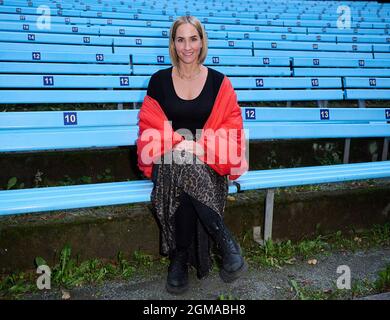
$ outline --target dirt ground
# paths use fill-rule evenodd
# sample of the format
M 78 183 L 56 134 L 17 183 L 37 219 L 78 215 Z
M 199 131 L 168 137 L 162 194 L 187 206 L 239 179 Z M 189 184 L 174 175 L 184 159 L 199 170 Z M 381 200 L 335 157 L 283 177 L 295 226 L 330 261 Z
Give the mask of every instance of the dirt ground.
M 331 293 L 337 289 L 337 283 L 347 287 L 342 299 L 363 298 L 365 296 L 353 297 L 352 290 L 366 281 L 372 282 L 376 280 L 379 271 L 390 263 L 390 248 L 377 248 L 366 251 L 350 252 L 336 252 L 318 257 L 315 264 L 309 261 L 299 261 L 292 265 L 287 265 L 281 268 L 251 267 L 246 276 L 231 284 L 224 283 L 220 278 L 217 271 L 213 271 L 206 279 L 200 280 L 196 278 L 194 270 L 190 271 L 190 289 L 185 294 L 178 296 L 168 294 L 165 289 L 166 272 L 151 273 L 148 277 L 138 277 L 129 281 L 109 281 L 97 286 L 91 285 L 76 288 L 67 291 L 61 290 L 47 290 L 25 296 L 23 299 L 54 300 L 68 299 L 75 300 L 199 300 L 235 299 L 240 300 L 280 300 L 303 299 L 315 299 L 315 295 L 308 295 L 308 291 L 313 292 Z M 390 294 L 383 294 L 377 299 L 390 299 Z M 350 271 L 350 283 L 352 289 L 348 289 L 348 281 L 347 276 Z

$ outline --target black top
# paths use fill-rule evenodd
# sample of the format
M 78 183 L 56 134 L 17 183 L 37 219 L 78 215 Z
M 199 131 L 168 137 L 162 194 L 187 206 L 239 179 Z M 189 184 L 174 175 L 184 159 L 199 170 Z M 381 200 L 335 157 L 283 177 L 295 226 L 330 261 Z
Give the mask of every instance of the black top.
M 208 75 L 204 86 L 200 94 L 195 99 L 187 100 L 182 99 L 177 95 L 173 85 L 172 74 L 172 67 L 160 70 L 153 74 L 150 80 L 148 87 L 147 94 L 159 103 L 167 117 L 169 121 L 172 121 L 172 126 L 174 131 L 181 129 L 189 129 L 195 137 L 196 129 L 202 129 L 210 114 L 224 77 L 223 74 L 211 68 L 208 68 Z

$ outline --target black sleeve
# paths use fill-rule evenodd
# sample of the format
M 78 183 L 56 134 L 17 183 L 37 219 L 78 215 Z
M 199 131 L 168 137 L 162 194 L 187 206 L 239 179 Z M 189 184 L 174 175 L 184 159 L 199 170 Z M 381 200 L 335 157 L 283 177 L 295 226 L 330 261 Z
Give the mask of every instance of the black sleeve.
M 159 82 L 160 84 L 160 76 L 158 72 L 157 72 L 153 74 L 150 79 L 147 90 L 147 95 L 158 101 L 160 101 L 161 97 L 161 93 L 159 89 L 160 87 Z

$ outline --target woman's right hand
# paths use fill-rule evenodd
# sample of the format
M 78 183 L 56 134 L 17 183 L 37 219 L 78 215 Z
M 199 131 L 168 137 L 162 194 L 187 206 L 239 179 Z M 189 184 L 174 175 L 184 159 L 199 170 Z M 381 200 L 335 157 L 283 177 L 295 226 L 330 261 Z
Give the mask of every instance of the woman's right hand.
M 184 151 L 182 150 L 189 151 L 191 149 L 191 145 L 189 145 L 193 142 L 188 140 L 184 140 L 180 142 L 173 147 L 174 150 L 177 151 Z
M 184 151 L 190 152 L 196 155 L 196 156 L 203 155 L 203 151 L 199 144 L 198 145 L 195 141 L 189 140 L 184 140 L 179 143 L 175 145 L 173 149 L 177 151 L 181 151 L 186 150 Z

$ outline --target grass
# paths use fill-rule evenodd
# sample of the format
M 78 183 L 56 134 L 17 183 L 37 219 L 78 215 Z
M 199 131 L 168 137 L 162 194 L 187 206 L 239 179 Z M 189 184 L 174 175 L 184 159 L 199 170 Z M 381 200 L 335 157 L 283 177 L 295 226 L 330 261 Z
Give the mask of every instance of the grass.
M 375 289 L 380 292 L 390 292 L 390 264 L 378 273 L 378 278 L 375 283 Z
M 225 294 L 220 294 L 217 298 L 216 300 L 237 300 L 237 298 L 235 298 L 232 294 L 228 293 L 223 293 Z
M 313 259 L 318 255 L 330 254 L 335 251 L 350 251 L 363 250 L 376 247 L 390 247 L 390 224 L 375 226 L 371 229 L 358 233 L 353 231 L 347 235 L 338 232 L 327 235 L 318 235 L 313 239 L 305 239 L 295 243 L 291 241 L 279 242 L 267 241 L 264 246 L 260 246 L 246 235 L 241 243 L 245 257 L 252 268 L 264 267 L 281 268 L 286 265 L 293 264 L 309 259 Z M 165 271 L 169 262 L 168 258 L 155 259 L 153 256 L 139 250 L 133 252 L 129 260 L 122 251 L 118 253 L 115 261 L 105 261 L 98 259 L 91 259 L 81 262 L 79 256 L 74 256 L 70 246 L 65 246 L 62 250 L 54 267 L 51 268 L 51 288 L 68 289 L 89 284 L 98 284 L 108 280 L 128 280 L 138 276 L 147 276 L 153 274 L 159 274 Z M 379 272 L 376 282 L 362 281 L 353 281 L 351 290 L 341 290 L 334 288 L 325 291 L 310 287 L 306 284 L 290 279 L 290 289 L 293 294 L 292 299 L 347 299 L 368 294 L 390 291 L 390 265 Z M 13 299 L 20 299 L 27 293 L 38 292 L 36 281 L 38 277 L 35 270 L 30 272 L 22 272 L 2 276 L 0 283 L 0 298 Z M 221 300 L 227 300 L 238 299 L 230 294 L 221 294 L 216 299 Z M 36 267 L 47 264 L 43 258 L 37 256 L 35 260 Z
M 378 247 L 390 247 L 390 224 L 376 225 L 371 229 L 360 232 L 351 231 L 350 233 L 344 234 L 339 231 L 328 235 L 319 235 L 313 239 L 307 239 L 294 243 L 290 240 L 278 243 L 271 241 L 267 241 L 264 246 L 260 246 L 249 241 L 248 236 L 244 242 L 243 249 L 246 258 L 252 268 L 266 267 L 281 268 L 287 265 L 310 260 L 321 255 L 329 255 L 333 252 L 340 251 L 354 252 L 358 250 L 365 250 Z M 331 289 L 320 289 L 302 281 L 291 279 L 286 294 L 290 299 L 307 300 L 324 300 L 351 299 L 368 295 L 390 291 L 390 264 L 386 268 L 378 273 L 375 281 L 363 280 L 351 280 L 351 290 L 338 289 L 335 284 Z
M 165 259 L 156 260 L 150 255 L 139 250 L 134 252 L 131 260 L 126 258 L 123 252 L 119 252 L 115 261 L 111 262 L 98 259 L 91 259 L 80 262 L 78 256 L 72 256 L 71 246 L 65 246 L 61 251 L 57 264 L 51 270 L 51 288 L 69 289 L 82 286 L 88 284 L 99 284 L 106 280 L 112 280 L 116 279 L 127 280 L 131 279 L 137 275 L 146 275 L 152 271 L 154 272 L 167 264 Z M 36 284 L 37 274 L 32 271 L 30 272 L 16 273 L 3 277 L 0 282 L 0 298 L 13 299 L 17 299 L 22 298 L 24 294 L 38 291 Z M 37 267 L 41 265 L 47 265 L 46 261 L 40 257 L 36 257 L 35 262 Z
M 260 246 L 247 236 L 244 236 L 242 243 L 245 256 L 249 263 L 254 267 L 262 266 L 265 267 L 275 267 L 280 268 L 284 265 L 293 264 L 300 260 L 302 261 L 320 254 L 329 254 L 333 251 L 338 251 L 342 250 L 347 251 L 365 250 L 370 248 L 384 246 L 390 246 L 390 224 L 376 225 L 373 228 L 360 233 L 353 231 L 348 234 L 343 234 L 339 231 L 328 235 L 318 235 L 313 239 L 307 239 L 294 243 L 290 240 L 282 242 L 274 242 L 271 240 L 267 241 L 264 246 Z
M 307 284 L 301 283 L 295 280 L 290 280 L 290 291 L 293 295 L 290 299 L 301 300 L 348 300 L 390 291 L 390 264 L 385 267 L 385 269 L 378 272 L 376 281 L 370 281 L 367 279 L 351 281 L 351 290 L 339 289 L 335 286 L 329 289 L 322 289 L 311 287 Z

